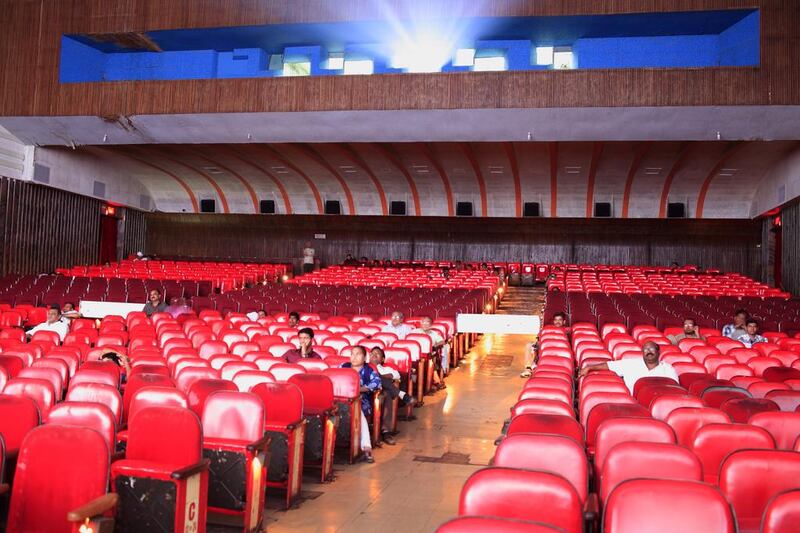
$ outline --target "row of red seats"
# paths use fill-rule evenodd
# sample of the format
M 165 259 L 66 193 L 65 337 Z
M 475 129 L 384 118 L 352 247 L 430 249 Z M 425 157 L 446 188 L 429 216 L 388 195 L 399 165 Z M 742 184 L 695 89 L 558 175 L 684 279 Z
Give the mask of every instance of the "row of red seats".
M 679 384 L 667 378 L 643 378 L 637 381 L 632 394 L 618 375 L 608 371 L 593 372 L 578 382 L 576 395 L 575 370 L 580 364 L 564 331 L 546 326 L 540 337 L 540 359 L 531 379 L 525 382 L 490 467 L 476 472 L 464 483 L 459 508 L 460 517 L 442 526 L 439 532 L 484 531 L 579 531 L 593 529 L 600 522 L 605 532 L 753 532 L 786 533 L 796 530 L 800 516 L 800 412 L 779 412 L 770 402 L 743 396 L 730 384 L 698 375 Z M 605 340 L 593 325 L 573 325 L 573 342 L 577 345 Z M 789 370 L 769 378 L 782 381 L 797 370 Z M 614 341 L 615 333 L 607 330 L 605 338 Z M 548 505 L 529 505 L 531 501 L 546 501 Z

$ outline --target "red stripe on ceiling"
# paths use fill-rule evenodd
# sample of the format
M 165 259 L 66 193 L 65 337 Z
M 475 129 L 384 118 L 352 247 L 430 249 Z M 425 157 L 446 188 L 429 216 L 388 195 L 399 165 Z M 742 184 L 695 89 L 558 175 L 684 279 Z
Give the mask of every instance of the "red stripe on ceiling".
M 329 164 L 319 152 L 309 144 L 297 144 L 292 146 L 298 146 L 310 157 L 315 161 L 322 166 L 335 177 L 340 184 L 345 195 L 347 202 L 350 215 L 356 215 L 356 208 L 351 191 L 345 180 L 333 166 Z
M 379 196 L 383 215 L 389 215 L 386 196 L 383 188 L 377 177 L 366 163 L 351 146 L 343 144 L 333 144 L 332 146 L 339 150 L 343 157 L 361 168 L 370 178 L 375 186 Z
M 318 214 L 324 214 L 324 209 L 320 193 L 313 181 L 300 169 L 283 156 L 273 145 L 265 145 L 258 145 L 258 146 L 269 152 L 274 158 L 278 160 L 284 165 L 292 170 L 303 178 L 309 187 L 314 197 L 318 210 Z
M 515 150 L 512 142 L 504 142 L 504 148 L 510 164 L 514 183 L 515 201 L 515 217 L 522 217 L 522 206 L 521 183 Z
M 659 209 L 659 218 L 666 218 L 667 205 L 670 189 L 675 176 L 688 156 L 692 145 L 688 142 L 683 142 L 679 148 L 677 157 L 665 178 L 660 200 Z
M 199 169 L 198 169 L 191 165 L 180 160 L 165 154 L 168 150 L 175 154 L 175 147 L 159 146 L 155 150 L 161 152 L 163 157 L 168 160 L 191 171 L 200 175 L 205 178 L 216 192 L 220 200 L 223 209 L 223 213 L 229 213 L 229 206 L 225 194 L 219 185 L 211 176 Z
M 641 143 L 637 150 L 633 160 L 629 168 L 623 195 L 622 218 L 628 218 L 630 200 L 633 182 L 643 159 L 653 144 L 651 140 Z
M 428 158 L 439 174 L 442 180 L 445 192 L 447 202 L 448 216 L 454 216 L 454 204 L 453 195 L 449 179 L 444 169 L 434 156 L 433 151 L 429 144 L 425 143 L 417 143 L 417 145 L 422 151 L 426 158 Z
M 153 169 L 157 170 L 174 179 L 183 189 L 187 194 L 190 200 L 194 212 L 199 213 L 199 203 L 194 193 L 184 180 L 170 171 L 148 161 L 135 156 L 126 152 L 125 146 L 113 151 L 129 158 Z
M 548 148 L 550 164 L 550 173 L 551 213 L 551 217 L 557 217 L 557 190 L 558 182 L 557 184 L 558 172 L 558 142 L 548 142 Z
M 488 200 L 485 182 L 480 166 L 469 143 L 459 143 L 459 146 L 472 167 L 478 184 L 481 201 L 481 210 L 483 218 L 488 216 Z
M 602 154 L 604 149 L 605 143 L 601 141 L 597 141 L 593 143 L 592 154 L 588 175 L 587 184 L 586 209 L 586 218 L 590 218 L 593 216 L 594 198 L 594 189 L 597 171 Z
M 237 178 L 242 184 L 249 195 L 253 205 L 254 213 L 259 213 L 259 201 L 256 192 L 247 180 L 237 172 L 219 162 L 200 153 L 195 148 L 190 148 L 190 151 L 197 157 L 208 162 L 212 165 L 216 166 Z
M 728 160 L 746 145 L 746 143 L 740 142 L 729 143 L 720 159 L 706 177 L 703 183 L 698 196 L 695 218 L 699 219 L 703 217 L 704 205 L 707 194 L 713 179 Z
M 403 174 L 407 181 L 411 192 L 415 208 L 415 216 L 422 216 L 419 196 L 414 179 L 396 155 L 389 146 L 378 143 L 370 143 L 369 146 L 380 153 L 385 157 Z
M 256 169 L 268 177 L 275 185 L 278 189 L 283 199 L 286 214 L 292 214 L 292 208 L 289 196 L 282 182 L 273 174 L 258 164 L 245 158 L 245 155 L 230 146 L 226 146 L 225 148 L 231 156 L 244 163 Z

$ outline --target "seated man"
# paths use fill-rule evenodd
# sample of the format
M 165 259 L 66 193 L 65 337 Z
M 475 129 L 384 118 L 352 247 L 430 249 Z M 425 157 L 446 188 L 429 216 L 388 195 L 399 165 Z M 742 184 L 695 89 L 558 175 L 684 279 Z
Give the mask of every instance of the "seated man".
M 740 336 L 747 334 L 746 327 L 746 322 L 749 317 L 749 313 L 745 309 L 740 309 L 735 312 L 733 323 L 724 326 L 722 330 L 722 336 L 736 340 Z
M 163 312 L 167 309 L 167 304 L 163 301 L 161 293 L 158 289 L 152 289 L 149 293 L 148 302 L 144 305 L 143 311 L 147 317 L 151 317 L 154 313 Z
M 758 343 L 765 343 L 769 340 L 757 333 L 758 332 L 759 325 L 757 321 L 751 318 L 746 321 L 746 333 L 735 339 L 741 342 L 748 348 L 752 348 L 752 346 Z
M 81 318 L 82 315 L 77 310 L 72 302 L 65 302 L 61 311 L 62 320 L 68 323 L 77 318 Z
M 532 375 L 532 370 L 536 363 L 538 352 L 538 342 L 534 341 L 526 344 L 525 352 L 523 357 L 525 366 L 525 368 L 519 377 L 527 378 Z M 567 319 L 566 314 L 562 312 L 558 312 L 553 317 L 551 325 L 554 327 L 563 329 L 568 333 L 570 328 L 566 325 Z
M 313 350 L 312 343 L 315 334 L 311 328 L 301 328 L 298 333 L 300 347 L 298 348 L 287 350 L 283 356 L 287 363 L 296 363 L 300 360 L 305 359 L 323 359 L 318 353 Z
M 397 336 L 399 340 L 403 340 L 413 330 L 412 326 L 403 322 L 404 318 L 404 314 L 398 310 L 391 313 L 391 322 L 383 327 L 381 331 L 393 333 Z
M 368 418 L 372 413 L 372 393 L 381 389 L 381 376 L 366 363 L 367 352 L 365 347 L 359 345 L 352 348 L 350 362 L 341 364 L 343 368 L 352 368 L 358 372 L 360 377 L 361 407 L 361 417 L 360 444 L 365 460 L 369 463 L 373 463 L 372 448 L 370 433 L 368 422 Z
M 610 370 L 623 377 L 626 385 L 632 395 L 636 381 L 644 377 L 658 376 L 670 378 L 679 383 L 678 376 L 672 365 L 660 361 L 660 346 L 654 342 L 649 341 L 644 344 L 642 350 L 644 356 L 640 359 L 626 359 L 591 365 L 585 367 L 579 372 L 579 377 L 583 377 L 593 371 L 602 370 Z
M 437 388 L 444 388 L 444 378 L 449 372 L 449 359 L 450 355 L 449 346 L 437 330 L 433 329 L 433 321 L 431 317 L 426 316 L 421 318 L 420 327 L 411 331 L 414 333 L 420 333 L 428 335 L 431 339 L 432 347 L 432 352 L 439 350 L 441 355 L 435 362 L 435 380 L 437 383 Z
M 398 397 L 402 405 L 413 405 L 416 401 L 414 397 L 399 389 L 400 385 L 401 377 L 397 369 L 390 366 L 385 366 L 385 354 L 382 348 L 375 346 L 370 352 L 370 358 L 369 362 L 377 371 L 381 379 L 382 396 L 382 428 L 381 432 L 383 441 L 390 445 L 394 445 L 395 442 L 388 429 L 394 416 L 394 399 Z
M 68 332 L 70 326 L 62 320 L 59 305 L 53 305 L 48 309 L 46 321 L 26 331 L 27 338 L 31 338 L 36 332 L 43 331 L 52 331 L 58 334 L 62 343 Z
M 165 310 L 165 312 L 170 314 L 174 319 L 184 314 L 191 314 L 193 311 L 185 298 L 174 297 L 170 299 L 170 303 Z
M 287 327 L 293 328 L 297 327 L 300 321 L 300 316 L 298 312 L 294 311 L 293 311 L 289 313 L 287 323 Z
M 699 328 L 693 318 L 688 318 L 684 320 L 682 333 L 675 335 L 669 335 L 668 338 L 673 345 L 678 345 L 681 340 L 689 338 L 690 339 L 694 339 L 705 340 L 705 337 L 699 333 Z
M 131 369 L 130 362 L 126 354 L 116 350 L 108 349 L 110 350 L 102 354 L 100 360 L 103 361 L 110 361 L 120 367 L 121 379 L 121 383 L 126 383 L 128 377 L 131 373 Z
M 250 321 L 255 322 L 262 318 L 264 318 L 268 315 L 264 309 L 260 309 L 256 311 L 251 311 L 245 314 Z

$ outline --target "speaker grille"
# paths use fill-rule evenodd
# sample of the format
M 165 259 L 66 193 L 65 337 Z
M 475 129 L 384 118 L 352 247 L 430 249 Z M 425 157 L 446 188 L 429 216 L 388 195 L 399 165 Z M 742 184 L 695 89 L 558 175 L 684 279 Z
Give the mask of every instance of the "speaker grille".
M 216 213 L 216 203 L 214 199 L 201 199 L 200 204 L 200 209 L 201 213 Z
M 594 217 L 612 217 L 611 207 L 611 203 L 607 202 L 596 202 L 594 205 Z
M 456 209 L 456 216 L 473 216 L 473 206 L 472 202 L 457 202 Z
M 275 201 L 273 200 L 260 200 L 260 214 L 275 214 L 276 210 Z
M 540 211 L 540 202 L 525 202 L 523 210 L 523 216 L 528 217 L 537 217 L 541 216 Z
M 667 218 L 686 218 L 686 205 L 683 203 L 668 203 L 667 208 Z
M 331 215 L 337 215 L 341 214 L 341 203 L 337 200 L 326 200 L 324 207 L 324 213 Z
M 406 215 L 406 201 L 392 201 L 390 204 L 390 215 Z

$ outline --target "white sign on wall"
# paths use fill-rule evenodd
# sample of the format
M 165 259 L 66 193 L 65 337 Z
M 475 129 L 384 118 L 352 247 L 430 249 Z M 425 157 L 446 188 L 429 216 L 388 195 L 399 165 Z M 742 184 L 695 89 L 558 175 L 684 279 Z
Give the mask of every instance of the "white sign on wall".
M 522 334 L 531 335 L 538 334 L 541 325 L 539 316 L 533 315 L 510 315 L 488 314 L 458 314 L 456 318 L 456 330 L 460 333 L 475 333 Z
M 118 315 L 126 318 L 128 313 L 136 311 L 142 311 L 144 307 L 144 303 L 108 302 L 98 301 L 80 301 L 79 310 L 82 316 L 88 318 L 103 318 L 109 315 Z

